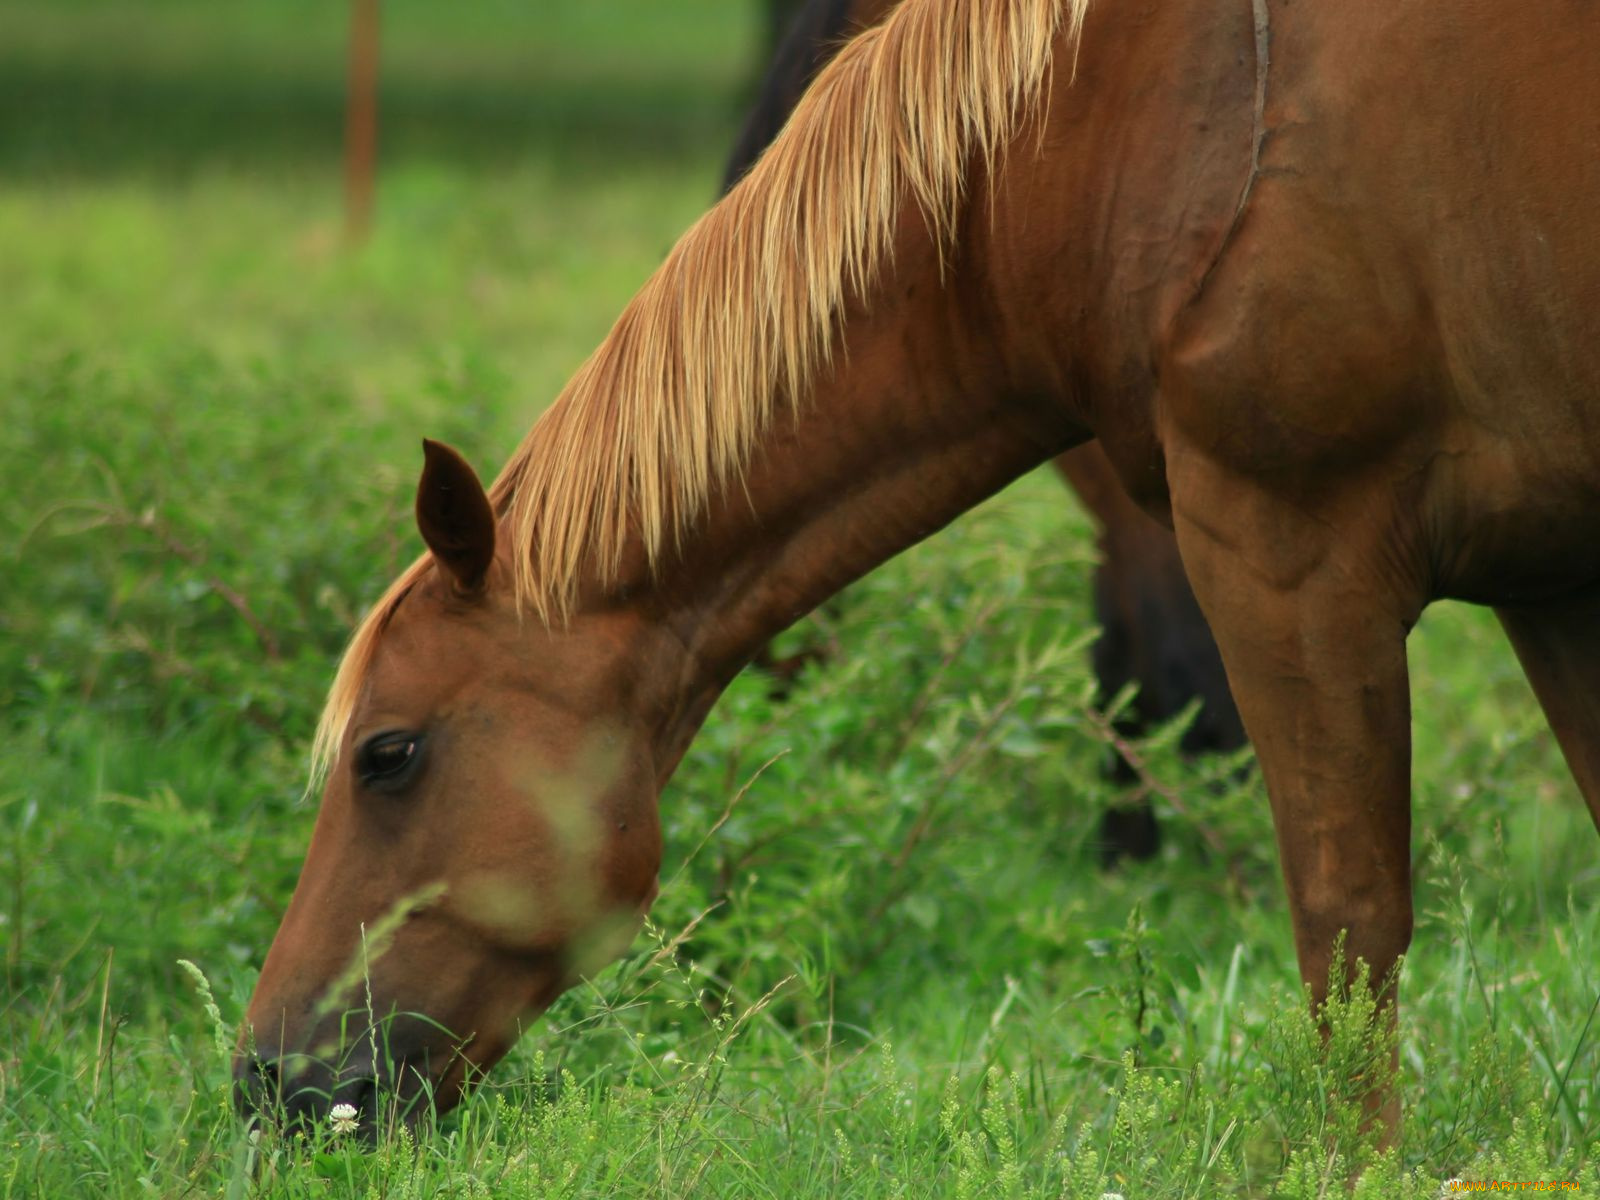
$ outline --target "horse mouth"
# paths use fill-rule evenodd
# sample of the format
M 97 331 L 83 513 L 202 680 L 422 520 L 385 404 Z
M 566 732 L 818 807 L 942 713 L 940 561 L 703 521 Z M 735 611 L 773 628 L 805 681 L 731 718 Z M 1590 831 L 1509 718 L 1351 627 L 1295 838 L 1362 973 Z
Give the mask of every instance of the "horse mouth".
M 257 1126 L 269 1125 L 288 1135 L 301 1134 L 312 1140 L 348 1137 L 368 1146 L 400 1128 L 415 1129 L 454 1107 L 464 1095 L 468 1081 L 477 1073 L 465 1046 L 449 1046 L 375 1058 L 370 1051 L 353 1054 L 335 1064 L 289 1054 L 286 1060 L 265 1059 L 253 1054 L 240 1054 L 234 1069 L 234 1103 L 241 1116 Z

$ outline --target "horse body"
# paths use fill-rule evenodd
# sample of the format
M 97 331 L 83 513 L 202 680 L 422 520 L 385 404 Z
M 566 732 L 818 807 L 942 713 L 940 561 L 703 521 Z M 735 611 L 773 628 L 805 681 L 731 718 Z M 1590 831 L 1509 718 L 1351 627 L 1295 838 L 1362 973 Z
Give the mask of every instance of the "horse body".
M 1189 574 L 1216 634 L 1269 787 L 1304 978 L 1325 987 L 1330 948 L 1340 929 L 1381 978 L 1410 942 L 1410 719 L 1404 636 L 1431 599 L 1454 596 L 1496 604 L 1594 810 L 1594 747 L 1600 743 L 1600 648 L 1582 594 L 1599 576 L 1594 418 L 1600 360 L 1593 316 L 1600 291 L 1593 219 L 1580 205 L 1600 184 L 1593 144 L 1595 26 L 1575 11 L 1536 30 L 1488 6 L 1464 4 L 1419 23 L 1383 6 L 1274 8 L 1258 162 L 1240 219 L 1195 302 L 1182 313 L 1162 357 L 1159 422 L 1175 524 Z M 1557 602 L 1541 611 L 1504 608 L 1542 598 Z
M 369 930 L 384 924 L 392 945 L 371 960 L 371 1019 L 400 1011 L 385 1053 L 358 1050 L 344 1066 L 292 1064 L 291 1107 L 365 1093 L 379 1073 L 452 1104 L 464 1079 L 501 1055 L 524 1018 L 617 947 L 651 899 L 661 847 L 655 800 L 724 684 L 771 635 L 854 579 L 1039 464 L 1096 434 L 1130 495 L 1173 523 L 1198 598 L 1214 629 L 1271 794 L 1303 978 L 1322 990 L 1337 935 L 1382 979 L 1409 942 L 1409 716 L 1404 637 L 1429 599 L 1458 594 L 1503 605 L 1502 615 L 1592 806 L 1600 794 L 1600 634 L 1579 591 L 1596 580 L 1598 339 L 1591 335 L 1600 268 L 1581 204 L 1597 192 L 1591 35 L 1577 10 L 1557 33 L 1467 0 L 1414 29 L 1386 6 L 1096 5 L 1082 35 L 1042 0 L 911 0 L 827 67 L 773 153 L 681 244 L 488 494 L 452 452 L 433 446 L 417 499 L 429 551 L 365 622 L 337 683 L 323 745 L 337 747 L 307 865 L 249 1010 L 257 1049 L 268 1062 L 337 1049 L 348 996 L 325 999 Z M 873 150 L 872 82 L 927 55 L 967 64 L 994 53 L 1021 79 L 1043 20 L 1058 32 L 1036 94 L 995 92 L 952 125 L 915 108 L 903 154 L 943 153 L 965 172 L 949 193 L 911 166 L 890 185 L 853 167 L 795 185 L 780 172 Z M 752 329 L 772 333 L 749 420 L 690 401 L 727 391 L 703 373 L 732 368 L 706 346 L 747 342 Z M 850 208 L 887 215 L 869 270 L 846 246 L 827 267 L 827 206 L 848 192 Z M 734 303 L 770 304 L 754 322 L 694 297 L 733 278 L 753 283 Z M 783 315 L 839 286 L 820 318 Z M 980 62 L 951 87 L 1000 70 Z

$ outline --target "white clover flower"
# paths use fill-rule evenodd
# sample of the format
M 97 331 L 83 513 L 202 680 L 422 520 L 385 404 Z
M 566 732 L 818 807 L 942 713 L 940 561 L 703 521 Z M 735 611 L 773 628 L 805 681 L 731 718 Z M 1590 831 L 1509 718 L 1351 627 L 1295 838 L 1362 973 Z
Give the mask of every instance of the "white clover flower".
M 1124 1200 L 1123 1194 L 1116 1192 L 1107 1191 L 1102 1194 L 1101 1200 Z
M 335 1135 L 343 1135 L 354 1132 L 357 1127 L 357 1109 L 349 1103 L 341 1103 L 333 1106 L 330 1111 L 329 1116 L 331 1130 Z

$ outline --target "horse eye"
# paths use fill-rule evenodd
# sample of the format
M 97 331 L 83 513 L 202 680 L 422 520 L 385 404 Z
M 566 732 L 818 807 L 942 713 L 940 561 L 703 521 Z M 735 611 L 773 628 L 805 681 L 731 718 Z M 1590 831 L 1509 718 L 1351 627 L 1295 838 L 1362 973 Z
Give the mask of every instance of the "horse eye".
M 421 739 L 419 735 L 403 732 L 377 734 L 362 745 L 357 756 L 356 771 L 363 783 L 369 785 L 395 785 L 407 777 L 420 758 Z

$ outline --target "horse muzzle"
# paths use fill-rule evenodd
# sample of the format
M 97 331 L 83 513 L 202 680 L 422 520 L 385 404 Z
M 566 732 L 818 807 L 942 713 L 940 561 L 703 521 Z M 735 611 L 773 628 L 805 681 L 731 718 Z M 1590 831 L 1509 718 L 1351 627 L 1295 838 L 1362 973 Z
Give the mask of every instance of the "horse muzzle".
M 273 1125 L 287 1133 L 353 1135 L 370 1145 L 383 1133 L 405 1126 L 413 1127 L 434 1113 L 446 1111 L 458 1102 L 472 1067 L 462 1049 L 448 1043 L 436 1046 L 421 1038 L 401 1039 L 392 1028 L 376 1033 L 368 1029 L 340 1054 L 326 1058 L 293 1052 L 273 1054 L 242 1049 L 235 1055 L 233 1095 L 236 1109 L 246 1119 Z

